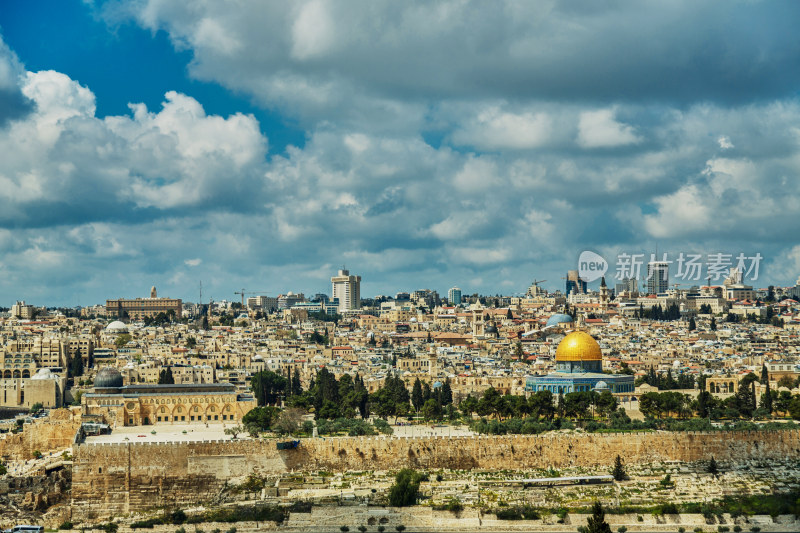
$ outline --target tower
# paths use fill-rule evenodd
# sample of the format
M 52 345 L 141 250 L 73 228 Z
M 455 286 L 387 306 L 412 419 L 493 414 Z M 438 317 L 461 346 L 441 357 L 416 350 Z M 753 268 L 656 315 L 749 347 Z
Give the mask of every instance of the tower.
M 344 269 L 340 269 L 337 276 L 331 277 L 332 287 L 332 299 L 338 299 L 338 312 L 344 312 L 360 308 L 360 288 L 361 276 L 350 275 L 348 270 Z
M 157 291 L 155 286 L 152 286 L 150 292 L 150 298 L 154 298 L 153 299 L 157 298 Z
M 609 300 L 608 288 L 606 283 L 604 275 L 601 279 L 601 282 L 599 290 L 600 302 L 600 307 L 601 311 L 605 314 L 608 310 L 608 298 Z
M 579 272 L 576 270 L 570 270 L 567 272 L 566 283 L 566 296 L 568 296 L 572 293 L 581 294 L 585 294 L 587 291 L 587 283 L 579 277 Z
M 448 292 L 448 298 L 449 304 L 453 306 L 457 306 L 461 304 L 461 298 L 462 294 L 461 289 L 457 287 L 452 287 Z
M 668 290 L 669 275 L 669 263 L 665 261 L 652 261 L 648 263 L 648 269 L 647 290 L 648 294 L 657 294 L 665 292 Z

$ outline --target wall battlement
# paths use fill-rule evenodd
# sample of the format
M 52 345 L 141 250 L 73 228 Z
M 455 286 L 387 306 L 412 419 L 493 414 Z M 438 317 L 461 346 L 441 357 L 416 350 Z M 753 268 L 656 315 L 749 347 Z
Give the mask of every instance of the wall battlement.
M 277 450 L 276 440 L 221 440 L 174 442 L 141 442 L 82 444 L 73 447 L 73 508 L 76 518 L 83 518 L 93 511 L 99 518 L 158 507 L 195 505 L 212 500 L 226 483 L 238 483 L 250 474 L 265 476 L 294 471 L 328 471 L 332 472 L 399 469 L 406 467 L 425 469 L 478 469 L 482 470 L 555 468 L 581 466 L 588 467 L 609 467 L 618 454 L 628 464 L 672 461 L 685 462 L 707 461 L 713 456 L 719 462 L 800 457 L 800 430 L 777 431 L 616 433 L 612 434 L 550 433 L 541 435 L 425 437 L 344 437 L 304 439 L 296 450 Z

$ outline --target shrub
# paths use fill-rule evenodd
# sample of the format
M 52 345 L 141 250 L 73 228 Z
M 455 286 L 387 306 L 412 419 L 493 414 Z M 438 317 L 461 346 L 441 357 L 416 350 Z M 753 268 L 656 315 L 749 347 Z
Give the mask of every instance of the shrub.
M 685 528 L 683 527 L 679 527 L 678 532 L 681 533 L 685 533 Z
M 397 531 L 400 533 L 406 529 L 404 525 L 400 524 L 400 525 L 395 526 L 396 531 Z
M 365 533 L 367 531 L 367 527 L 363 525 L 359 525 L 357 529 L 360 531 L 358 532 Z
M 237 533 L 237 528 L 235 527 L 231 527 L 225 532 L 228 533 Z
M 535 520 L 540 518 L 540 516 L 536 509 L 530 506 L 526 505 L 524 506 L 519 506 L 496 510 L 495 513 L 498 520 Z
M 703 533 L 703 529 L 699 527 L 698 527 L 694 529 L 694 533 Z
M 136 529 L 143 528 L 152 529 L 155 525 L 164 524 L 164 519 L 159 517 L 160 518 L 151 518 L 143 520 L 133 522 L 130 526 L 131 529 Z
M 730 529 L 728 526 L 723 526 L 721 525 L 719 526 L 718 527 L 718 532 L 721 533 L 727 533 L 731 530 Z
M 38 451 L 40 450 L 35 450 L 33 453 L 33 457 L 36 459 L 41 459 L 43 456 L 42 452 Z
M 733 528 L 734 533 L 740 533 L 742 530 L 741 526 L 737 525 L 736 524 Z
M 379 533 L 383 533 L 385 530 L 385 526 L 381 525 L 379 525 L 377 529 Z
M 175 533 L 186 533 L 186 531 L 184 527 L 179 527 L 181 528 L 176 529 Z
M 417 502 L 420 483 L 425 477 L 412 469 L 402 469 L 396 476 L 395 483 L 390 487 L 389 498 L 390 505 L 394 507 L 399 507 L 413 505 Z
M 340 527 L 340 531 L 343 533 L 347 533 L 349 531 L 349 527 L 345 525 L 344 525 Z
M 752 526 L 750 529 L 751 532 L 754 533 L 759 533 L 761 529 L 760 528 L 759 526 Z
M 638 522 L 642 522 L 644 521 L 643 516 L 639 515 L 637 515 L 637 520 Z
M 73 529 L 73 523 L 70 521 L 65 521 L 60 525 L 58 529 L 63 530 L 69 530 Z
M 625 526 L 621 526 L 617 529 L 618 533 L 626 533 L 627 529 L 627 527 Z
M 168 514 L 167 518 L 169 523 L 174 524 L 183 524 L 187 518 L 185 512 L 181 509 L 177 509 Z
M 679 511 L 677 507 L 674 503 L 666 503 L 661 505 L 661 514 L 679 514 Z

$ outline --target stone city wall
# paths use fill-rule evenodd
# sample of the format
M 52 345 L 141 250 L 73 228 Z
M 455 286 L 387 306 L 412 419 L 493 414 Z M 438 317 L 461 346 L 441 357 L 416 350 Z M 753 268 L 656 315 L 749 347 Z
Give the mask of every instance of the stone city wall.
M 46 454 L 70 447 L 81 422 L 81 417 L 79 412 L 66 409 L 51 410 L 49 417 L 36 419 L 31 423 L 25 424 L 23 431 L 16 434 L 7 433 L 0 437 L 0 456 L 12 460 L 28 460 L 33 458 L 36 451 Z
M 627 464 L 670 461 L 689 462 L 708 460 L 713 456 L 718 461 L 733 461 L 751 458 L 778 459 L 800 456 L 800 430 L 755 432 L 718 432 L 582 434 L 556 433 L 541 435 L 397 438 L 387 437 L 356 437 L 303 439 L 298 449 L 278 451 L 274 440 L 256 440 L 152 443 L 86 444 L 74 446 L 72 495 L 74 518 L 80 520 L 113 516 L 163 507 L 176 507 L 212 502 L 226 483 L 238 483 L 251 473 L 262 476 L 277 475 L 291 471 L 313 471 L 388 470 L 406 467 L 429 469 L 530 469 L 573 466 L 608 467 L 619 454 Z

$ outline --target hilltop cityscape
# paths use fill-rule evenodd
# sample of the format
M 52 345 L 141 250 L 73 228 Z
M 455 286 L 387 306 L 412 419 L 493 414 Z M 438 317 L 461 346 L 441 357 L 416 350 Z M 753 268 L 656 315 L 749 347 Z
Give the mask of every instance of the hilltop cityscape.
M 244 502 L 254 490 L 273 513 L 290 506 L 276 523 L 295 522 L 294 507 L 354 504 L 401 506 L 425 500 L 432 509 L 474 509 L 480 517 L 492 511 L 503 522 L 497 503 L 540 517 L 514 479 L 552 488 L 534 491 L 538 508 L 578 508 L 617 476 L 608 468 L 586 474 L 583 461 L 566 454 L 547 470 L 534 458 L 519 458 L 519 471 L 501 475 L 489 491 L 497 501 L 481 501 L 481 482 L 475 483 L 476 472 L 440 469 L 448 463 L 434 453 L 422 465 L 437 465 L 437 482 L 406 479 L 415 489 L 411 501 L 398 503 L 390 470 L 381 473 L 383 458 L 376 456 L 359 467 L 336 465 L 341 474 L 311 474 L 333 466 L 316 455 L 299 459 L 300 454 L 333 438 L 468 439 L 493 436 L 641 434 L 712 432 L 710 436 L 768 430 L 797 436 L 793 419 L 800 419 L 799 286 L 756 288 L 743 283 L 741 271 L 732 267 L 722 284 L 682 288 L 670 285 L 669 264 L 648 263 L 649 279 L 625 279 L 611 287 L 604 276 L 593 291 L 575 269 L 565 273 L 564 290 L 549 292 L 536 279 L 522 296 L 467 295 L 455 286 L 443 297 L 430 288 L 366 299 L 360 295 L 361 277 L 343 268 L 331 276 L 331 292 L 307 298 L 300 292 L 269 296 L 236 290 L 239 300 L 197 303 L 161 296 L 153 286 L 146 297 L 108 299 L 104 305 L 63 309 L 39 308 L 18 300 L 3 316 L 0 331 L 5 342 L 0 357 L 4 410 L 21 414 L 5 423 L 6 439 L 1 442 L 8 472 L 15 476 L 52 476 L 71 468 L 71 491 L 28 496 L 16 505 L 42 512 L 49 523 L 130 517 L 128 526 L 161 502 L 209 505 L 211 501 Z M 155 499 L 144 487 L 126 488 L 126 498 L 85 488 L 100 482 L 104 458 L 78 459 L 83 452 L 107 445 L 173 444 L 187 446 L 209 442 L 270 444 L 309 471 L 304 476 L 251 465 L 225 466 L 214 478 L 212 494 L 172 487 Z M 654 494 L 639 484 L 678 458 L 651 456 L 644 462 L 631 452 L 629 470 L 639 472 L 622 486 L 626 507 L 659 509 L 680 503 L 690 510 L 703 490 L 725 498 L 731 493 L 720 480 L 697 488 L 692 470 L 667 468 L 663 493 Z M 701 468 L 716 460 L 742 488 L 738 495 L 754 497 L 776 479 L 794 488 L 799 472 L 792 457 L 757 456 L 767 469 L 742 468 L 724 451 L 701 458 Z M 594 492 L 570 492 L 570 484 L 599 483 Z M 790 461 L 778 476 L 770 459 Z M 391 521 L 423 524 L 399 514 Z M 229 482 L 250 488 L 231 491 Z M 132 492 L 143 491 L 134 505 Z M 467 490 L 452 491 L 463 481 Z M 567 469 L 555 475 L 555 464 Z
M 800 3 L 791 1 L 483 0 L 4 0 L 0 13 L 0 533 L 257 533 L 482 533 L 786 533 L 800 531 L 800 43 Z

